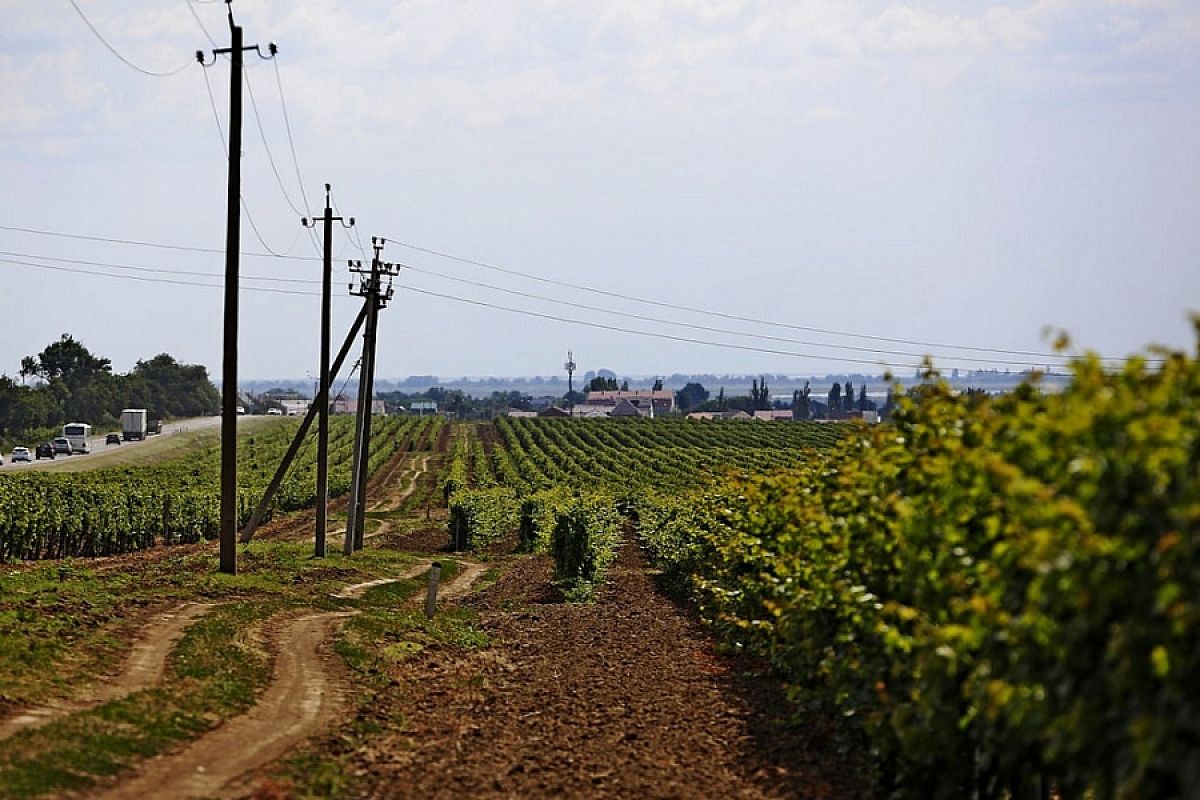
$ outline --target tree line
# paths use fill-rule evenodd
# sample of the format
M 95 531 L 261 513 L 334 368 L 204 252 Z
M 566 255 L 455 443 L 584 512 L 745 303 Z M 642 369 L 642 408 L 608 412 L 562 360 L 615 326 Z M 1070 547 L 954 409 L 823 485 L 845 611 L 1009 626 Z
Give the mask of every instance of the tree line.
M 110 360 L 91 353 L 81 342 L 66 333 L 36 355 L 23 357 L 18 380 L 0 374 L 0 437 L 7 441 L 17 441 L 69 422 L 86 422 L 96 426 L 115 425 L 123 408 L 145 408 L 151 418 L 196 416 L 216 412 L 220 406 L 220 395 L 209 379 L 206 366 L 181 364 L 166 353 L 138 362 L 130 373 L 113 374 Z

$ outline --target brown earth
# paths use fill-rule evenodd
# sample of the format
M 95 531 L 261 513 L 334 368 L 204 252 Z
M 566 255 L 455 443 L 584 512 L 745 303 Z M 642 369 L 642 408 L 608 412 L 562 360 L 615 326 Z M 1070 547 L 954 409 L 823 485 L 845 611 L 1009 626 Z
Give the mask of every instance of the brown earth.
M 744 671 L 748 664 L 720 655 L 692 614 L 659 592 L 637 547 L 627 544 L 594 605 L 559 604 L 547 557 L 517 559 L 495 584 L 464 602 L 477 610 L 493 645 L 480 650 L 440 649 L 407 664 L 394 689 L 360 712 L 360 720 L 381 727 L 365 748 L 333 732 L 316 744 L 322 753 L 341 753 L 357 780 L 349 794 L 358 797 L 646 797 L 841 798 L 866 796 L 864 777 L 852 760 L 840 754 L 835 727 L 825 720 L 807 720 L 803 726 L 784 726 L 788 705 L 775 679 Z

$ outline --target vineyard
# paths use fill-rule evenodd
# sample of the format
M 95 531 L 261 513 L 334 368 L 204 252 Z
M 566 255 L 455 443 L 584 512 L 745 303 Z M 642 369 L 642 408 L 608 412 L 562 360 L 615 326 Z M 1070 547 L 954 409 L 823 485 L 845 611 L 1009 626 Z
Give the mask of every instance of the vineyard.
M 621 536 L 625 516 L 647 492 L 675 492 L 697 487 L 725 475 L 750 474 L 795 465 L 811 450 L 832 446 L 849 430 L 848 426 L 811 423 L 768 425 L 733 421 L 645 420 L 500 418 L 482 433 L 493 435 L 488 442 L 480 435 L 457 438 L 442 490 L 450 511 L 449 528 L 451 543 L 456 549 L 487 547 L 517 532 L 526 551 L 552 553 L 568 596 L 584 599 L 603 576 Z
M 0 475 L 0 562 L 76 556 L 102 556 L 145 549 L 158 544 L 188 543 L 215 537 L 219 530 L 219 445 L 185 458 L 151 465 L 96 470 L 71 474 L 28 472 Z M 299 422 L 285 421 L 238 440 L 238 525 L 244 525 L 293 438 Z M 310 507 L 315 503 L 315 431 L 303 446 L 273 502 L 273 511 L 288 511 Z M 382 417 L 374 422 L 369 467 L 372 472 L 388 460 L 405 441 L 427 435 L 439 422 L 432 419 Z M 332 497 L 349 490 L 354 418 L 337 416 L 331 418 L 329 489 Z
M 695 600 L 714 633 L 732 649 L 769 660 L 800 712 L 853 720 L 875 766 L 877 787 L 895 797 L 1183 797 L 1200 792 L 1200 689 L 1200 577 L 1196 535 L 1200 519 L 1200 364 L 1185 353 L 1170 353 L 1160 368 L 1134 357 L 1117 373 L 1090 357 L 1076 361 L 1072 385 L 1057 395 L 1028 384 L 1007 396 L 959 395 L 935 380 L 903 400 L 891 424 L 867 427 L 669 420 L 497 420 L 494 427 L 457 440 L 443 486 L 453 547 L 486 547 L 515 534 L 524 550 L 551 552 L 567 596 L 586 597 L 605 571 L 628 525 L 666 576 Z

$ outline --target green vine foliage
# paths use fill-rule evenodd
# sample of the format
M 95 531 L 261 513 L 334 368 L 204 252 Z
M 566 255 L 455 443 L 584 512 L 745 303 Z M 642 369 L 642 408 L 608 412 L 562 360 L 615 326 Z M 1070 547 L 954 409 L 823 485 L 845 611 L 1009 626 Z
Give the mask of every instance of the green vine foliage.
M 902 402 L 893 423 L 864 431 L 788 470 L 731 479 L 687 497 L 644 495 L 636 503 L 642 536 L 654 558 L 691 589 L 718 633 L 733 646 L 767 656 L 785 677 L 800 707 L 857 718 L 874 751 L 881 787 L 899 797 L 1015 797 L 1034 775 L 1063 797 L 1132 798 L 1196 796 L 1200 788 L 1200 369 L 1195 355 L 1163 351 L 1161 366 L 1136 357 L 1114 373 L 1090 356 L 1075 361 L 1071 385 L 1056 395 L 1029 383 L 1005 397 L 960 396 L 936 381 Z

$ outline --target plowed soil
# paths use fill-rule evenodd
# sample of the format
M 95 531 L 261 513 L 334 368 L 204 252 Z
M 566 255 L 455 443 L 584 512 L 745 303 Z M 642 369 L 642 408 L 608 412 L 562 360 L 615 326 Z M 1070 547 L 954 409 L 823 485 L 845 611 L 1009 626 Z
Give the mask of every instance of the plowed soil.
M 560 604 L 546 558 L 517 560 L 496 584 L 464 601 L 477 609 L 494 644 L 482 650 L 437 650 L 410 663 L 395 690 L 360 714 L 383 730 L 367 747 L 344 753 L 357 780 L 350 795 L 368 797 L 647 797 L 842 798 L 867 796 L 853 760 L 839 754 L 832 724 L 819 719 L 784 727 L 789 708 L 774 679 L 743 673 L 746 663 L 719 655 L 692 615 L 658 590 L 636 546 L 627 544 L 595 604 Z M 317 744 L 325 752 L 347 750 L 346 740 L 333 733 Z

